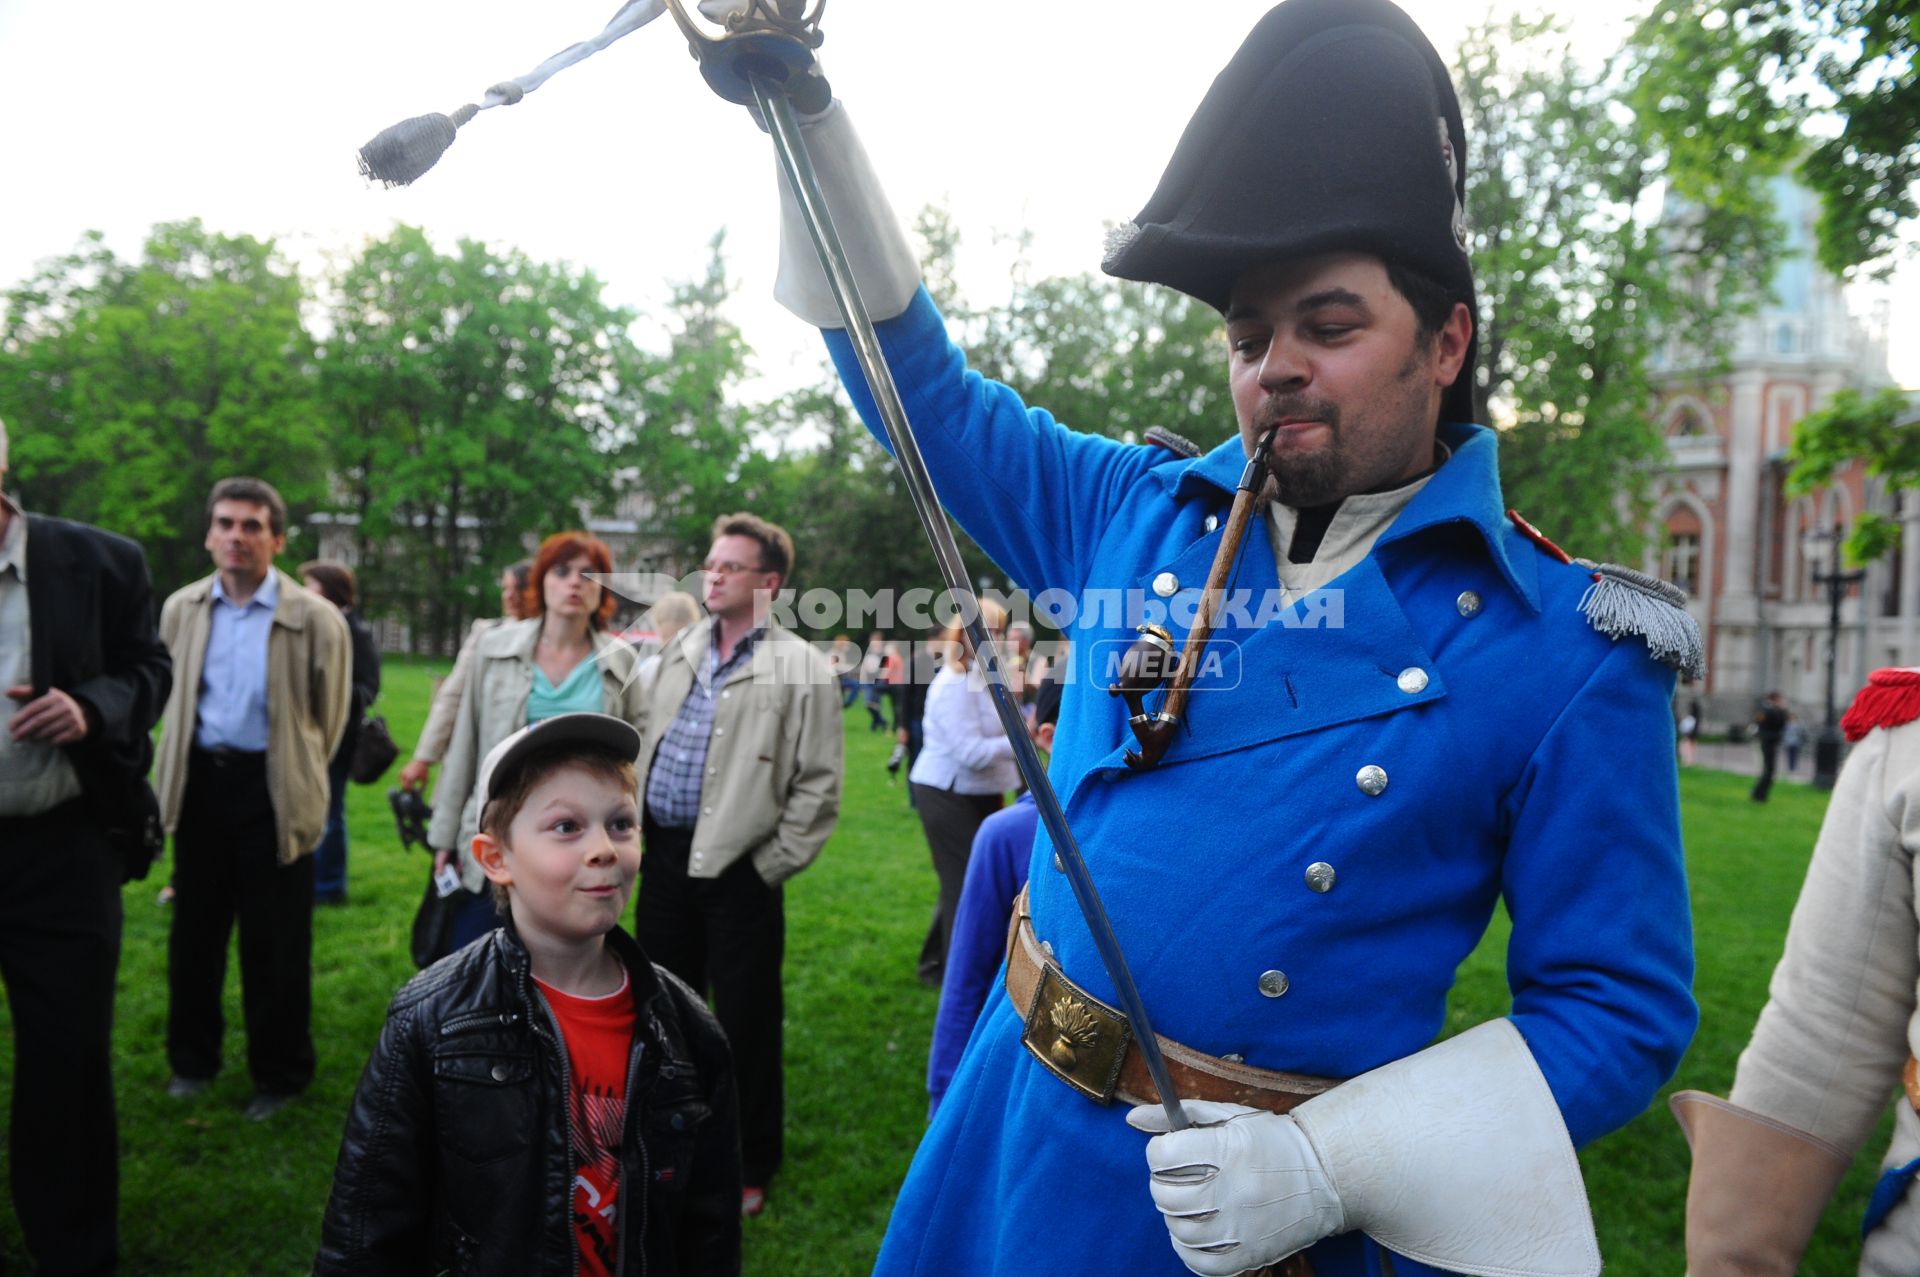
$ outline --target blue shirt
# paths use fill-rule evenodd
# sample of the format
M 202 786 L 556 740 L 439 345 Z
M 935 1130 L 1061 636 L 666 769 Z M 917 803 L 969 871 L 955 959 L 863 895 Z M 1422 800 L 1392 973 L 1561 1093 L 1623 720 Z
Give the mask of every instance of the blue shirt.
M 979 827 L 972 844 L 962 894 L 955 913 L 928 1066 L 927 1085 L 930 1097 L 930 1116 L 936 1112 L 981 1011 L 997 987 L 996 976 L 1002 962 L 1013 902 L 1027 882 L 1039 815 L 1031 793 L 1023 793 L 1013 806 L 991 814 Z
M 280 589 L 278 573 L 271 569 L 245 606 L 233 603 L 216 574 L 212 589 L 211 622 L 198 696 L 195 743 L 202 748 L 265 752 L 269 737 L 268 696 L 268 644 Z
M 686 698 L 662 737 L 648 774 L 645 798 L 647 809 L 662 827 L 692 829 L 697 825 L 707 756 L 716 710 L 715 692 L 733 672 L 750 661 L 754 647 L 766 631 L 764 624 L 747 633 L 729 657 L 721 657 L 721 627 L 714 623 L 704 665 L 698 670 Z

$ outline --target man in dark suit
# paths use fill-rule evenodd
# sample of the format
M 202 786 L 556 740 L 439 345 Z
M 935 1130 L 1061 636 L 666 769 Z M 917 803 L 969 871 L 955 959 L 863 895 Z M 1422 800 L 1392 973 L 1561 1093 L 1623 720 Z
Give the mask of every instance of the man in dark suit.
M 1778 753 L 1790 715 L 1783 694 L 1778 691 L 1769 691 L 1753 717 L 1761 758 L 1761 770 L 1750 796 L 1754 802 L 1767 802 L 1774 779 Z
M 42 1274 L 107 1273 L 116 1265 L 117 1147 L 111 1060 L 113 998 L 122 924 L 120 887 L 127 872 L 143 873 L 150 857 L 144 828 L 158 817 L 144 780 L 151 757 L 150 733 L 171 687 L 171 662 L 157 632 L 145 555 L 134 542 L 82 524 L 25 513 L 0 491 L 0 762 L 0 965 L 14 1028 L 14 1070 L 9 1152 L 13 1195 L 28 1249 Z M 7 471 L 7 437 L 0 422 L 0 486 Z

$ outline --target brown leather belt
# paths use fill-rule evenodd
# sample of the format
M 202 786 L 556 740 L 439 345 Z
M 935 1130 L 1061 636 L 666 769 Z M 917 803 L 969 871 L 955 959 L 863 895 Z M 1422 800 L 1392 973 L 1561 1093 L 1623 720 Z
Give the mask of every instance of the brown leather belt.
M 1023 1044 L 1048 1071 L 1103 1105 L 1117 1098 L 1132 1104 L 1156 1104 L 1161 1100 L 1124 1016 L 1073 984 L 1041 946 L 1032 929 L 1026 891 L 1017 896 L 1009 929 L 1006 986 L 1011 1002 L 1024 1023 Z M 1226 1102 L 1283 1113 L 1338 1084 L 1339 1080 L 1263 1069 L 1202 1053 L 1155 1034 L 1178 1098 Z

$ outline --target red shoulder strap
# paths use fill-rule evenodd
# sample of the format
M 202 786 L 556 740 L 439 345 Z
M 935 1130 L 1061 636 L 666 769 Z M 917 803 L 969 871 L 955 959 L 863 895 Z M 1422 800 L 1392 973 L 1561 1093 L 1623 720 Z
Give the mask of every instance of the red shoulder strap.
M 1515 509 L 1509 509 L 1507 513 L 1508 517 L 1518 531 L 1552 557 L 1566 565 L 1574 560 L 1567 553 L 1530 523 Z
M 1857 742 L 1875 728 L 1900 726 L 1920 718 L 1920 668 L 1889 668 L 1874 671 L 1841 720 L 1841 727 L 1848 741 Z

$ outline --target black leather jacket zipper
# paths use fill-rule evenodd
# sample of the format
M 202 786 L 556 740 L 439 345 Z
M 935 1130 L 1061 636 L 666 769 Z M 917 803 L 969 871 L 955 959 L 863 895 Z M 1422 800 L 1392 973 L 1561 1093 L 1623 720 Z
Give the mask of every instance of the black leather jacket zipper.
M 620 1194 L 628 1200 L 617 1209 L 623 1215 L 637 1208 L 639 1236 L 644 1236 L 647 1219 L 647 1205 L 651 1187 L 650 1164 L 646 1143 L 636 1116 L 639 1110 L 636 1091 L 644 1047 L 639 1028 L 642 1019 L 636 1006 L 635 1029 L 631 1046 L 623 1119 L 624 1138 L 632 1141 L 639 1155 L 639 1173 L 635 1183 L 622 1182 Z M 615 1277 L 625 1277 L 624 1258 L 626 1242 L 629 1234 L 629 1221 L 621 1218 L 616 1249 Z M 646 1248 L 643 1244 L 640 1253 L 640 1277 L 645 1277 L 647 1270 Z M 624 1182 L 625 1161 L 623 1157 L 622 1168 Z
M 563 1036 L 560 1032 L 556 1016 L 542 993 L 531 985 L 527 971 L 524 967 L 518 974 L 523 994 L 532 1002 L 536 1002 L 544 1014 L 546 1023 L 532 1026 L 552 1045 L 560 1063 L 562 1083 L 560 1101 L 565 1139 L 566 1173 L 563 1184 L 562 1212 L 567 1222 L 568 1253 L 572 1277 L 580 1277 L 579 1239 L 572 1218 L 573 1187 L 578 1173 L 574 1150 L 570 1064 Z

